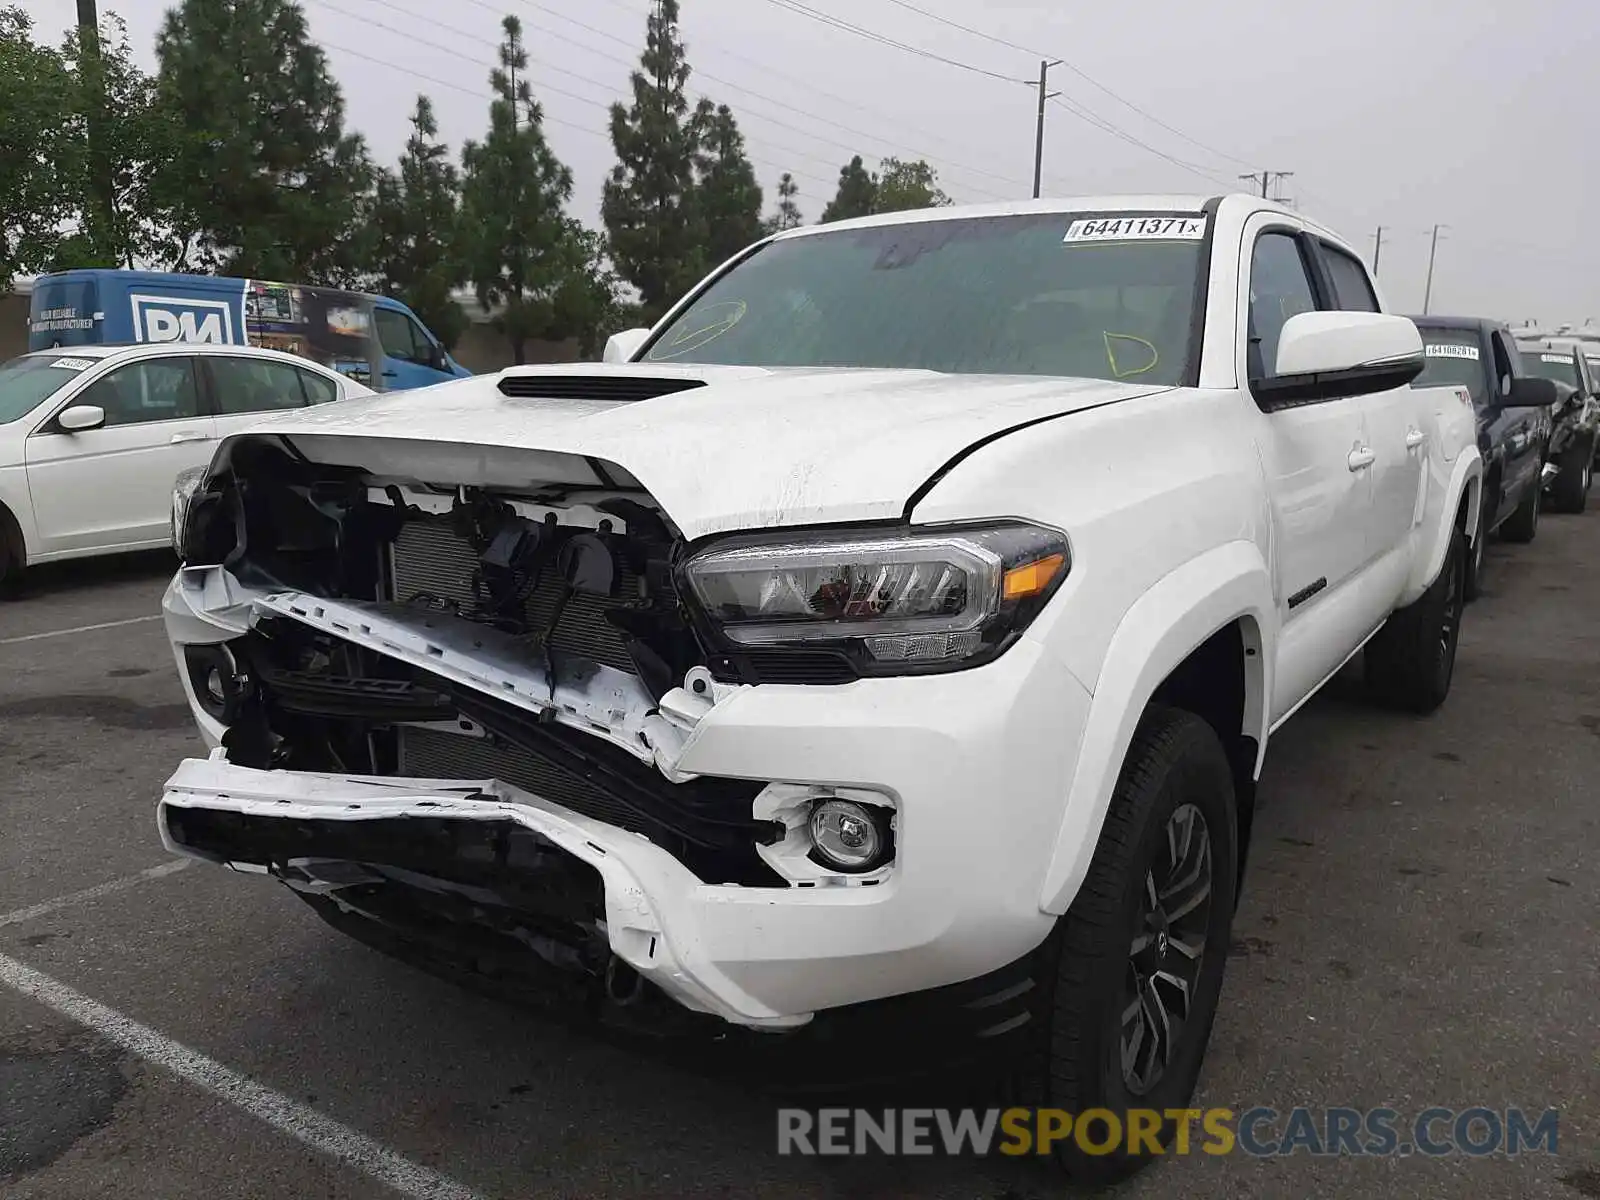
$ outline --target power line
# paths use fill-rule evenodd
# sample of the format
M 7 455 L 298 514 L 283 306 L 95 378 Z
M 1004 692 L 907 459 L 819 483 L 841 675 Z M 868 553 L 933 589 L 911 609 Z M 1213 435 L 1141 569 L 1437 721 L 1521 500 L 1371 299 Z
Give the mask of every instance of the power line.
M 1055 56 L 1057 63 L 1127 108 L 1188 143 L 1217 157 L 1242 165 L 1251 165 L 1250 161 L 1209 146 L 1143 108 L 1090 75 L 1068 59 Z M 1023 45 L 950 19 L 905 0 L 887 0 L 892 4 L 989 42 L 1034 56 L 1048 59 L 1052 57 L 1039 49 Z
M 975 74 L 1004 82 L 1032 86 L 1032 81 L 1007 75 L 939 54 L 898 40 L 878 32 L 832 16 L 794 0 L 767 0 L 771 5 L 880 44 L 894 48 L 906 53 L 962 69 Z
M 1057 96 L 1052 101 L 1098 129 L 1165 160 L 1192 174 L 1232 190 L 1234 185 L 1200 166 L 1178 158 L 1146 143 L 1093 113 Z

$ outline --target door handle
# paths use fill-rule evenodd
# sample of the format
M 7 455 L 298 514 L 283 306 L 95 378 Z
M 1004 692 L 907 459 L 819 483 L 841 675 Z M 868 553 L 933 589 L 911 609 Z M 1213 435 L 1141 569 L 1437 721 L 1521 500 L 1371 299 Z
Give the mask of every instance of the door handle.
M 179 444 L 201 442 L 212 440 L 209 434 L 197 432 L 182 432 L 171 435 L 170 444 Z
M 1414 428 L 1409 430 L 1405 438 L 1405 445 L 1408 450 L 1421 446 L 1426 441 L 1426 434 L 1422 431 Z
M 1372 448 L 1361 446 L 1351 451 L 1347 460 L 1349 470 L 1353 472 L 1361 470 L 1369 466 L 1375 461 L 1376 455 Z
M 393 378 L 397 377 L 397 372 L 393 370 L 385 370 L 381 372 L 383 377 L 388 378 Z

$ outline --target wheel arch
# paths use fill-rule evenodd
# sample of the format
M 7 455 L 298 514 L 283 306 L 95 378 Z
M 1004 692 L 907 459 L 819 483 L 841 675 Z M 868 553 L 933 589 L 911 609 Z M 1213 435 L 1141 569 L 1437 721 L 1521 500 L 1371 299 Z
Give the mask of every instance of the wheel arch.
M 1487 478 L 1480 455 L 1476 451 L 1458 456 L 1452 466 L 1451 474 L 1438 499 L 1428 504 L 1422 527 L 1418 532 L 1411 574 L 1397 607 L 1409 605 L 1422 595 L 1437 577 L 1444 565 L 1454 537 L 1464 533 L 1470 541 L 1476 537 L 1478 514 L 1486 496 Z
M 1040 908 L 1056 915 L 1067 910 L 1088 872 L 1110 801 L 1139 720 L 1153 701 L 1193 711 L 1217 730 L 1234 768 L 1241 818 L 1241 837 L 1247 836 L 1254 788 L 1266 747 L 1277 620 L 1269 572 L 1257 544 L 1238 540 L 1210 550 L 1170 572 L 1128 609 L 1113 634 L 1096 685 L 1062 819 L 1041 892 Z

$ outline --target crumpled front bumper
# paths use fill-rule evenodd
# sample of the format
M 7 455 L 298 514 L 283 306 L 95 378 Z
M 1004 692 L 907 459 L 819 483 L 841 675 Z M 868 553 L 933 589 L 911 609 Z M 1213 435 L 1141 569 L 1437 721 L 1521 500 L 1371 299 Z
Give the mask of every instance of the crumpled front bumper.
M 818 1011 L 943 987 L 996 972 L 1038 947 L 1055 923 L 1038 905 L 1091 696 L 1057 658 L 1025 638 L 992 664 L 947 675 L 870 679 L 842 685 L 764 685 L 740 689 L 702 714 L 676 766 L 688 774 L 765 781 L 764 796 L 806 788 L 871 790 L 894 804 L 895 857 L 891 867 L 869 881 L 829 878 L 768 887 L 705 883 L 664 849 L 647 839 L 496 780 L 429 780 L 250 769 L 230 763 L 222 749 L 181 764 L 166 787 L 158 817 L 163 840 L 173 851 L 214 858 L 172 837 L 171 817 L 182 810 L 236 813 L 267 820 L 348 822 L 419 817 L 511 821 L 542 836 L 599 874 L 604 886 L 604 934 L 614 955 L 681 1005 L 739 1025 L 775 1029 L 804 1024 Z M 238 620 L 218 620 L 227 604 L 204 609 L 176 584 L 166 597 L 167 628 L 180 664 L 184 645 L 225 640 L 237 634 Z M 187 678 L 184 684 L 207 742 L 216 747 L 223 729 L 199 708 Z M 260 853 L 226 860 L 249 870 L 272 866 Z

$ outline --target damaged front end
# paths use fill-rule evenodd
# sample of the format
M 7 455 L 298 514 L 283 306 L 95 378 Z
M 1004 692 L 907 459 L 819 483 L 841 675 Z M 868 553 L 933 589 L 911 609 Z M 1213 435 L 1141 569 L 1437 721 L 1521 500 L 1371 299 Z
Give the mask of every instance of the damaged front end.
M 284 439 L 246 436 L 228 445 L 203 482 L 189 490 L 177 539 L 184 564 L 168 593 L 168 619 L 181 669 L 214 752 L 209 762 L 189 761 L 169 783 L 161 812 L 163 837 L 177 851 L 272 874 L 306 897 L 330 922 L 371 942 L 391 938 L 503 981 L 521 971 L 530 987 L 553 971 L 581 991 L 635 1000 L 649 977 L 685 1005 L 753 1025 L 804 1020 L 728 1003 L 729 987 L 706 988 L 670 948 L 646 894 L 720 884 L 748 888 L 814 885 L 830 874 L 806 858 L 803 833 L 815 789 L 695 775 L 677 766 L 703 715 L 741 689 L 740 664 L 708 654 L 679 595 L 674 571 L 684 543 L 648 495 L 595 464 L 590 477 L 533 485 L 432 483 L 306 460 Z M 890 845 L 892 814 L 880 808 L 883 844 Z M 636 841 L 617 854 L 617 830 Z

